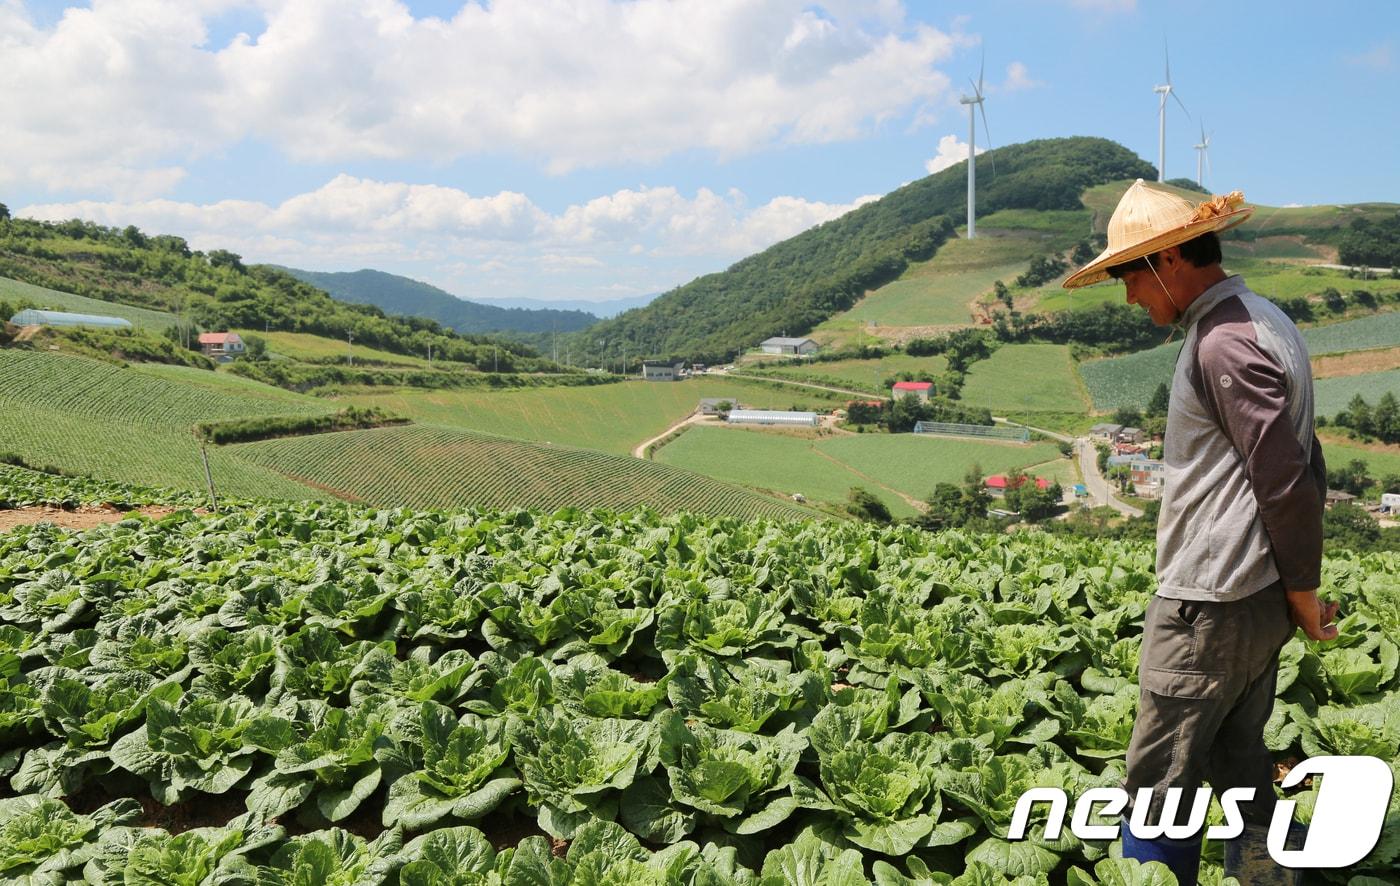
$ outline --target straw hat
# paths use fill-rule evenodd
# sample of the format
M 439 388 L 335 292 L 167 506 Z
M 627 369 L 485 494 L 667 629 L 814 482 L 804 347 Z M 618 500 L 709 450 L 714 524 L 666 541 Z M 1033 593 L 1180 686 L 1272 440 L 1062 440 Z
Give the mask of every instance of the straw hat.
M 1109 222 L 1107 232 L 1108 248 L 1094 260 L 1067 278 L 1062 286 L 1071 289 L 1102 281 L 1108 277 L 1107 268 L 1135 260 L 1192 239 L 1204 233 L 1222 231 L 1244 222 L 1254 210 L 1243 206 L 1243 192 L 1237 191 L 1196 204 L 1163 190 L 1151 187 L 1138 178 L 1122 197 Z

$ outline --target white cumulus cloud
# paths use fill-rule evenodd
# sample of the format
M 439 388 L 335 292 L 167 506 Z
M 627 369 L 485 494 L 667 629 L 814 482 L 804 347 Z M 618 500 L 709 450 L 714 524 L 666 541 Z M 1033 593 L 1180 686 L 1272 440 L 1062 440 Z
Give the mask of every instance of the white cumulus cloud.
M 968 144 L 960 139 L 955 135 L 946 135 L 940 138 L 938 145 L 938 153 L 933 157 L 925 161 L 925 169 L 930 174 L 938 172 L 967 160 L 968 156 Z M 980 155 L 985 152 L 986 148 L 978 147 L 976 152 Z
M 35 204 L 15 211 L 18 216 L 54 221 L 77 217 L 112 226 L 133 224 L 150 233 L 173 233 L 187 238 L 194 249 L 231 248 L 247 260 L 314 268 L 346 269 L 373 266 L 434 281 L 469 281 L 507 272 L 519 274 L 527 295 L 557 288 L 560 276 L 595 279 L 599 287 L 629 284 L 621 277 L 643 273 L 666 275 L 671 286 L 697 274 L 687 269 L 699 262 L 709 271 L 839 216 L 875 198 L 863 196 L 845 205 L 783 195 L 753 207 L 738 189 L 721 194 L 703 187 L 690 196 L 672 187 L 625 189 L 548 213 L 524 194 L 507 191 L 481 197 L 450 187 L 382 181 L 339 175 L 320 187 L 273 205 L 254 201 L 223 201 L 200 204 L 162 199 Z M 549 274 L 553 283 L 529 275 Z M 640 285 L 640 291 L 654 291 L 654 284 Z
M 57 192 L 89 192 L 134 201 L 169 193 L 194 162 L 249 142 L 266 143 L 294 159 L 330 163 L 374 159 L 446 162 L 477 155 L 520 155 L 559 173 L 580 167 L 654 161 L 697 147 L 723 157 L 783 145 L 859 138 L 889 120 L 942 102 L 950 88 L 938 66 L 954 51 L 957 37 L 907 19 L 900 3 L 790 0 L 507 0 L 465 4 L 450 18 L 416 18 L 398 0 L 93 0 L 88 8 L 69 8 L 54 25 L 37 26 L 16 0 L 0 0 L 0 118 L 6 122 L 0 186 L 21 181 Z M 262 30 L 216 47 L 209 39 L 209 22 L 231 9 L 261 14 Z

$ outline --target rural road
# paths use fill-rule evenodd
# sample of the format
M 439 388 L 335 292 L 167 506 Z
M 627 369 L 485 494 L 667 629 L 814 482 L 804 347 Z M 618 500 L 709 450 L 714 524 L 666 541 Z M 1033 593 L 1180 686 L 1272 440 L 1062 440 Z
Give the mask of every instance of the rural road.
M 1108 484 L 1100 474 L 1097 467 L 1097 451 L 1089 438 L 1081 438 L 1075 442 L 1079 457 L 1081 471 L 1087 490 L 1096 503 L 1108 505 L 1126 516 L 1142 516 L 1143 511 L 1120 501 L 1114 497 Z
M 647 459 L 647 449 L 669 435 L 688 425 L 702 422 L 707 418 L 702 414 L 696 412 L 677 422 L 658 435 L 647 440 L 635 447 L 632 454 L 638 459 Z

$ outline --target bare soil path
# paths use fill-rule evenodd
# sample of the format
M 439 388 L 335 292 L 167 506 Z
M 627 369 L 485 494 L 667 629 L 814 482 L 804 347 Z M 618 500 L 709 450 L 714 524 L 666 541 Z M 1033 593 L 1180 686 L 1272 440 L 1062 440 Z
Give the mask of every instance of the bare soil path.
M 22 526 L 28 526 L 47 522 L 66 529 L 84 530 L 121 521 L 132 513 L 139 513 L 152 519 L 159 519 L 177 511 L 175 507 L 149 506 L 126 510 L 108 506 L 66 510 L 50 507 L 29 507 L 14 509 L 0 510 L 0 533 Z

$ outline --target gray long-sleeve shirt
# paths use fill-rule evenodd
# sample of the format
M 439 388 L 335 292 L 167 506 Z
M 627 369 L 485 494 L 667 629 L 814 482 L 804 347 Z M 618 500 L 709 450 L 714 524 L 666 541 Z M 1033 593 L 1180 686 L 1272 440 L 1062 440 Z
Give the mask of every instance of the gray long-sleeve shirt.
M 1208 289 L 1188 307 L 1182 320 L 1188 331 L 1172 382 L 1164 450 L 1165 488 L 1158 525 L 1157 594 L 1175 599 L 1229 601 L 1244 598 L 1280 579 L 1289 590 L 1313 589 L 1319 586 L 1322 545 L 1322 515 L 1326 494 L 1326 468 L 1313 427 L 1313 385 L 1306 345 L 1292 322 L 1277 306 L 1248 289 L 1241 278 L 1233 275 Z

